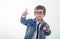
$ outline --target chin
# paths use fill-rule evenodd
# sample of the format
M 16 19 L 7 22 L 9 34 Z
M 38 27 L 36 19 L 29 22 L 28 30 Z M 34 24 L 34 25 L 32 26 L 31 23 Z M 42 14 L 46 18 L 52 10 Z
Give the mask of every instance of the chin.
M 41 18 L 36 18 L 39 20 L 41 20 Z

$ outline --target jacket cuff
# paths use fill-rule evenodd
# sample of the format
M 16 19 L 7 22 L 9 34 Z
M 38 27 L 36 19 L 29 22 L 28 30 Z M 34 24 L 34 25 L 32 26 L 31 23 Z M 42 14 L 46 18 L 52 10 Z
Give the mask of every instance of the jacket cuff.
M 47 30 L 45 31 L 48 32 L 51 30 L 49 29 Z
M 26 17 L 24 16 L 20 16 L 24 18 Z

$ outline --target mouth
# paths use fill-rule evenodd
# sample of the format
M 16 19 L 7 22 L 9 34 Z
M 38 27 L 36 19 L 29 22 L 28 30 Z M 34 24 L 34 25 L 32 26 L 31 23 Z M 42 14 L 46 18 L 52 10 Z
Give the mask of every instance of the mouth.
M 42 16 L 37 16 L 40 17 Z

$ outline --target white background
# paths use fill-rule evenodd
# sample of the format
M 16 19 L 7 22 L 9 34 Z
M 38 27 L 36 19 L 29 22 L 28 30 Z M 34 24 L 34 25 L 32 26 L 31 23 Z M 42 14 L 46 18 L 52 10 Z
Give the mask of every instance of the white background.
M 0 0 L 0 39 L 23 39 L 26 31 L 26 29 L 25 25 L 21 24 L 20 21 L 20 17 L 21 17 L 23 10 L 24 12 L 27 7 L 28 9 L 29 14 L 28 14 L 27 18 L 34 18 L 33 11 L 34 13 L 34 8 L 38 5 L 40 4 L 46 7 L 47 10 L 46 15 L 44 18 L 45 21 L 50 25 L 52 33 L 50 34 L 52 35 L 45 37 L 48 39 L 60 39 L 60 23 L 59 25 L 60 21 L 60 3 L 59 5 L 60 1 L 60 0 Z

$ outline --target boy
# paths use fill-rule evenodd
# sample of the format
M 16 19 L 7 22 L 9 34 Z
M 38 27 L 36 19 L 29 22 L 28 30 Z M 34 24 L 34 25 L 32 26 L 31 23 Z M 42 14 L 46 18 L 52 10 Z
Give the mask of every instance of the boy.
M 45 39 L 46 35 L 48 35 L 46 36 L 50 35 L 51 32 L 50 27 L 43 19 L 44 15 L 45 17 L 46 11 L 46 10 L 44 6 L 40 5 L 39 5 L 35 7 L 34 14 L 35 18 L 33 19 L 26 19 L 27 14 L 27 10 L 23 12 L 22 16 L 21 17 L 21 23 L 27 26 L 26 35 L 25 33 L 25 38 L 23 39 Z

